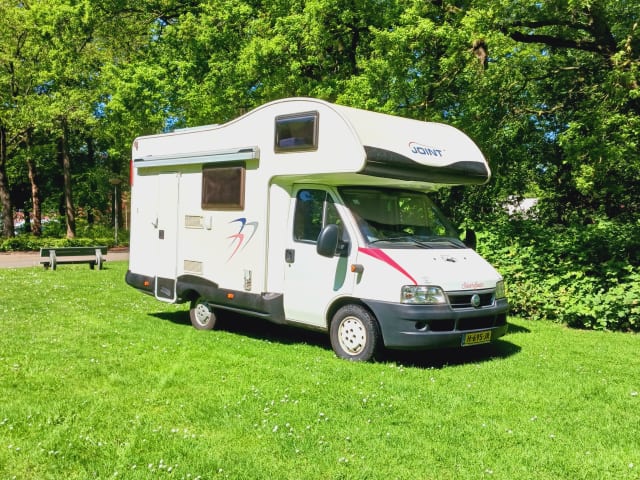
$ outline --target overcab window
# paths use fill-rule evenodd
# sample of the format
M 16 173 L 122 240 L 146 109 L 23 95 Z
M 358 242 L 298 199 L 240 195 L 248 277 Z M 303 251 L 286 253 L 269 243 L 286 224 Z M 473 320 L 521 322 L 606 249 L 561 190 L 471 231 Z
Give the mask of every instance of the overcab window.
M 201 203 L 202 209 L 244 209 L 245 183 L 245 169 L 244 165 L 236 165 L 234 166 L 207 166 L 203 167 L 202 178 L 202 190 Z
M 307 112 L 298 114 L 278 116 L 275 121 L 275 152 L 281 152 L 307 150 L 316 150 L 318 147 L 318 120 L 319 116 L 318 112 Z

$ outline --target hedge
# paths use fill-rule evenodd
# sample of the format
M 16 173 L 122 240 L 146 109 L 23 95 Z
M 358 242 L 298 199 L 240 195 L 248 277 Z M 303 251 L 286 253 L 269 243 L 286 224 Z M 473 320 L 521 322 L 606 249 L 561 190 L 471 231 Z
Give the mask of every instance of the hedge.
M 601 221 L 587 225 L 566 227 L 542 225 L 534 219 L 499 221 L 485 228 L 479 235 L 478 251 L 494 265 L 505 277 L 512 313 L 532 320 L 549 319 L 574 327 L 601 330 L 640 331 L 640 224 L 620 224 L 609 221 Z

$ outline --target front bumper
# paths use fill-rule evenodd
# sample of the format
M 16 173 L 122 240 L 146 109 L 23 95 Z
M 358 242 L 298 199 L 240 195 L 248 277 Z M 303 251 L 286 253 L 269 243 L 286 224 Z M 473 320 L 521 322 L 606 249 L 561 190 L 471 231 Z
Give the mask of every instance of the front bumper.
M 491 331 L 491 342 L 506 334 L 507 330 L 507 319 L 508 303 L 506 299 L 501 299 L 496 301 L 491 305 L 479 308 L 453 308 L 449 305 L 413 305 L 367 300 L 362 300 L 372 311 L 378 320 L 385 347 L 392 349 L 423 349 L 457 347 L 461 346 L 465 333 L 481 331 Z

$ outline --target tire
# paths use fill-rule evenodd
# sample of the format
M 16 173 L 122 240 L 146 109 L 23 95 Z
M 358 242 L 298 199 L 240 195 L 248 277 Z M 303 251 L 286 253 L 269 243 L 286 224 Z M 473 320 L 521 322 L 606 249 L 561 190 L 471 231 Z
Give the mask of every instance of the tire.
M 193 327 L 199 330 L 212 330 L 215 326 L 217 319 L 214 310 L 204 298 L 200 297 L 193 301 L 192 300 L 189 314 L 191 323 Z
M 337 356 L 344 359 L 355 361 L 369 361 L 375 358 L 379 348 L 381 336 L 377 320 L 366 308 L 355 304 L 349 304 L 340 308 L 333 316 L 330 327 L 330 338 L 332 347 Z

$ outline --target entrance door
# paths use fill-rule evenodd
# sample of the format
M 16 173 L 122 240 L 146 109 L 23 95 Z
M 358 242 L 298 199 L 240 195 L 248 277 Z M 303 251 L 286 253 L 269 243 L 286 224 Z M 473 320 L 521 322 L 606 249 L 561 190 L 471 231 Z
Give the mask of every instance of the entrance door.
M 155 252 L 156 266 L 156 275 L 155 294 L 156 298 L 163 301 L 172 302 L 176 300 L 177 253 L 178 239 L 179 182 L 179 174 L 175 172 L 158 174 L 158 186 L 156 202 L 157 207 Z
M 348 237 L 344 230 L 344 225 L 329 193 L 318 188 L 300 188 L 297 192 L 294 210 L 288 233 L 289 240 L 285 254 L 285 263 L 284 307 L 287 320 L 323 328 L 326 324 L 325 311 L 333 299 L 342 294 L 349 294 L 353 286 L 353 275 L 347 275 L 348 263 L 348 252 L 334 255 L 331 259 L 320 255 L 316 252 L 317 236 L 326 224 L 338 224 L 341 228 L 343 242 L 348 242 Z

